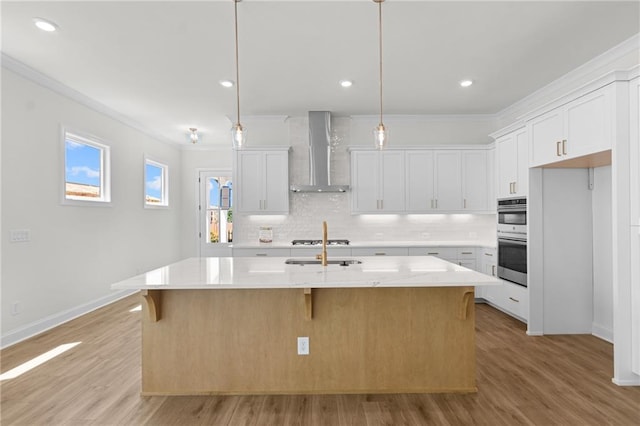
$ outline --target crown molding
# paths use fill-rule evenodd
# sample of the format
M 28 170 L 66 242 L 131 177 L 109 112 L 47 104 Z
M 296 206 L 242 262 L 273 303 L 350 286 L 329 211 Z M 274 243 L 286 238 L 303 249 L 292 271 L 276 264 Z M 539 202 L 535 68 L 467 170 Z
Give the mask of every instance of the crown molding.
M 520 100 L 498 112 L 496 115 L 498 119 L 505 117 L 516 117 L 520 119 L 534 108 L 539 109 L 535 104 L 543 101 L 544 99 L 559 93 L 568 93 L 575 86 L 576 82 L 580 82 L 599 69 L 604 68 L 613 63 L 617 60 L 629 54 L 638 53 L 640 50 L 640 32 L 614 47 L 599 55 L 582 65 Z M 586 84 L 580 84 L 581 87 Z
M 0 59 L 2 67 L 15 73 L 26 79 L 74 101 L 86 107 L 111 118 L 148 136 L 160 142 L 176 147 L 182 145 L 152 131 L 136 121 L 118 112 L 80 92 L 38 71 L 2 52 Z

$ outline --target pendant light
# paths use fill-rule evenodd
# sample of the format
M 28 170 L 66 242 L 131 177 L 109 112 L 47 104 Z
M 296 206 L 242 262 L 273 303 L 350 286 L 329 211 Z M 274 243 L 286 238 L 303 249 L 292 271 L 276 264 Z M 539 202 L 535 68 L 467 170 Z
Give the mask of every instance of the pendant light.
M 379 42 L 379 86 L 380 108 L 380 122 L 374 130 L 374 139 L 375 147 L 380 150 L 384 149 L 387 145 L 388 141 L 388 132 L 383 123 L 383 100 L 382 102 L 383 92 L 382 67 L 383 63 L 382 56 L 382 3 L 386 0 L 372 0 L 378 4 Z
M 235 33 L 235 54 L 236 76 L 236 94 L 237 116 L 237 120 L 231 129 L 233 148 L 236 149 L 241 149 L 244 147 L 246 140 L 246 131 L 240 123 L 240 102 L 239 91 L 240 89 L 239 72 L 238 37 L 237 5 L 241 0 L 234 0 L 234 11 Z

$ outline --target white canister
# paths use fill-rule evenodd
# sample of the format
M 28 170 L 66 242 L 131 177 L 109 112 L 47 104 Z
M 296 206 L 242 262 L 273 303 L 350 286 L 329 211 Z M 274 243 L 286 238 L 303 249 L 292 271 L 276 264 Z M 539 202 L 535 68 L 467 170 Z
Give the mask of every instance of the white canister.
M 262 243 L 271 243 L 273 239 L 273 234 L 272 227 L 268 226 L 261 226 L 259 230 L 259 242 Z

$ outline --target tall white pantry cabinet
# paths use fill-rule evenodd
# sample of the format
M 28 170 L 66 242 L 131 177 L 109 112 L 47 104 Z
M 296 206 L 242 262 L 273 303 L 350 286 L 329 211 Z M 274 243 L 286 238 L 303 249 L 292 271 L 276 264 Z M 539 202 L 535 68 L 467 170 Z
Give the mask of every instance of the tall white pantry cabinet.
M 632 371 L 640 376 L 640 76 L 630 81 L 630 195 L 630 238 L 631 272 L 632 328 Z

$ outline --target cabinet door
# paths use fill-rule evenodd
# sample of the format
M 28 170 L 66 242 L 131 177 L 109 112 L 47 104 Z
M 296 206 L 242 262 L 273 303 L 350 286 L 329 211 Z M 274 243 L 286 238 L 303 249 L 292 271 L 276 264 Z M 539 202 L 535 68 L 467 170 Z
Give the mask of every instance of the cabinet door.
M 498 187 L 496 192 L 498 198 L 503 198 L 513 196 L 513 188 L 514 184 L 517 180 L 518 165 L 517 161 L 518 155 L 517 142 L 513 132 L 498 139 L 496 144 L 497 160 Z
M 562 154 L 563 128 L 563 108 L 557 108 L 549 112 L 533 119 L 527 124 L 527 131 L 529 138 L 530 166 L 538 166 L 553 163 L 564 159 Z
M 233 192 L 236 199 L 235 205 L 238 212 L 256 213 L 261 211 L 264 198 L 263 187 L 263 157 L 261 152 L 255 151 L 236 151 L 236 178 L 234 181 L 237 190 Z
M 516 159 L 517 167 L 517 177 L 513 187 L 515 196 L 527 196 L 528 194 L 529 159 L 528 150 L 528 142 L 526 130 L 524 129 L 515 133 L 515 142 L 517 149 L 517 155 Z
M 405 155 L 406 173 L 406 210 L 409 212 L 428 212 L 433 209 L 434 193 L 434 176 L 433 151 L 407 151 Z
M 288 165 L 288 151 L 282 152 L 264 152 L 264 198 L 262 208 L 263 212 L 268 213 L 278 213 L 287 214 L 289 210 Z
M 437 210 L 462 210 L 462 191 L 461 156 L 460 151 L 435 151 L 434 155 L 435 171 L 435 206 Z
M 352 212 L 357 213 L 374 213 L 378 211 L 379 201 L 379 192 L 378 188 L 379 182 L 379 163 L 378 152 L 370 151 L 358 151 L 351 154 L 351 188 Z
M 405 209 L 405 181 L 404 152 L 399 151 L 393 152 L 382 152 L 380 156 L 380 197 L 379 210 L 386 212 L 403 212 Z
M 630 82 L 630 155 L 631 159 L 630 168 L 630 189 L 631 193 L 630 202 L 631 213 L 630 220 L 632 226 L 640 226 L 640 78 L 636 78 Z
M 462 151 L 462 179 L 463 201 L 463 210 L 469 210 L 484 211 L 488 210 L 488 199 L 487 195 L 489 183 L 487 177 L 487 155 L 486 151 Z
M 574 100 L 566 106 L 565 121 L 565 140 L 562 154 L 568 158 L 573 158 L 611 149 L 611 121 L 610 88 L 606 87 Z
M 636 374 L 640 374 L 640 227 L 631 227 L 631 285 L 632 315 L 631 322 L 632 344 L 632 371 Z

